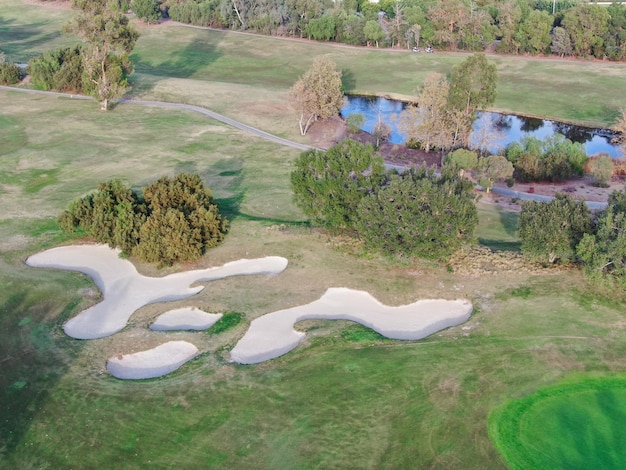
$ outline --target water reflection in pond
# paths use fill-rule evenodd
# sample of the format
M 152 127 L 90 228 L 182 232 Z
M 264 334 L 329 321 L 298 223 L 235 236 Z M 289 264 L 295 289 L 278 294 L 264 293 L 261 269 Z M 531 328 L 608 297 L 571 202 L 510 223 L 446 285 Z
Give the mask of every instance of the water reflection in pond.
M 583 144 L 588 155 L 594 155 L 600 153 L 605 153 L 615 158 L 623 157 L 623 152 L 619 146 L 611 143 L 614 134 L 611 130 L 589 128 L 558 122 L 512 115 L 488 112 L 478 113 L 470 139 L 470 145 L 488 148 L 490 152 L 495 153 L 504 148 L 509 144 L 520 140 L 523 136 L 528 135 L 536 137 L 542 140 L 556 133 L 561 134 L 573 141 Z M 397 116 L 404 110 L 406 103 L 399 101 L 376 97 L 352 96 L 348 95 L 340 114 L 345 118 L 354 113 L 361 113 L 367 118 L 362 130 L 371 132 L 379 121 L 386 123 L 392 128 L 390 142 L 399 144 L 404 143 L 404 134 L 400 133 L 397 127 Z

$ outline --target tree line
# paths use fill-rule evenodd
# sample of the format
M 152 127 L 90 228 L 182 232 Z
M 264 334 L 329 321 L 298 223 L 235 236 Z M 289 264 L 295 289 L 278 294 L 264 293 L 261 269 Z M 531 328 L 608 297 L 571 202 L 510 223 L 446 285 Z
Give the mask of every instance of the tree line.
M 458 0 L 380 0 L 377 4 L 366 0 L 346 0 L 339 2 L 328 0 L 199 0 L 143 0 L 161 8 L 163 12 L 176 21 L 203 26 L 253 31 L 261 34 L 307 38 L 320 41 L 332 41 L 361 46 L 412 48 L 427 45 L 446 50 L 482 51 L 488 48 L 507 54 L 553 54 L 561 56 L 590 57 L 620 61 L 626 58 L 626 6 L 619 4 L 604 6 L 573 0 L 513 0 L 477 2 Z

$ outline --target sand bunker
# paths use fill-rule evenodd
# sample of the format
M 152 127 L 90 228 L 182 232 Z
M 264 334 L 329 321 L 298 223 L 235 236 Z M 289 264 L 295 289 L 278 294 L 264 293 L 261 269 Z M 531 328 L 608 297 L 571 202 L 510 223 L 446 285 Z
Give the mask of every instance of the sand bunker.
M 262 362 L 282 355 L 294 349 L 305 337 L 305 333 L 292 329 L 296 322 L 310 319 L 349 320 L 362 324 L 389 338 L 409 340 L 421 339 L 442 329 L 463 323 L 469 318 L 472 310 L 472 304 L 466 300 L 421 300 L 411 304 L 397 307 L 385 306 L 367 292 L 341 288 L 330 288 L 320 299 L 308 304 L 267 314 L 252 321 L 248 331 L 231 352 L 231 360 L 243 364 L 250 364 Z
M 177 273 L 160 278 L 147 277 L 138 273 L 132 263 L 119 257 L 120 251 L 112 249 L 105 245 L 76 245 L 55 248 L 36 254 L 28 258 L 26 262 L 29 266 L 53 268 L 83 272 L 91 277 L 101 290 L 104 297 L 103 301 L 83 311 L 64 325 L 64 330 L 69 336 L 80 339 L 92 339 L 106 337 L 123 329 L 131 315 L 142 306 L 152 303 L 178 300 L 195 295 L 202 290 L 204 286 L 189 287 L 193 283 L 209 281 L 235 275 L 274 274 L 282 272 L 287 267 L 287 259 L 280 257 L 269 257 L 249 260 L 245 259 L 227 263 L 219 267 Z
M 210 314 L 194 307 L 183 308 L 171 310 L 161 315 L 150 325 L 150 329 L 157 331 L 186 330 L 204 330 L 209 328 L 219 320 L 224 315 L 220 314 Z
M 111 357 L 107 362 L 107 368 L 111 375 L 121 379 L 146 379 L 159 377 L 174 371 L 184 364 L 198 355 L 200 351 L 192 344 L 185 341 L 170 341 L 152 349 L 136 353 Z

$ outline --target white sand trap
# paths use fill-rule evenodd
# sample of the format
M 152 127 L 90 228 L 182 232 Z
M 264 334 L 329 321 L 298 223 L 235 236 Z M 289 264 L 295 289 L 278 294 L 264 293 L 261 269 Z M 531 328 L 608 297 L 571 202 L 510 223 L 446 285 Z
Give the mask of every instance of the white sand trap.
M 53 268 L 83 272 L 91 277 L 101 290 L 104 297 L 103 301 L 83 311 L 66 323 L 63 328 L 69 336 L 80 339 L 93 339 L 109 336 L 123 329 L 131 315 L 142 306 L 152 303 L 178 300 L 195 295 L 202 290 L 204 286 L 189 287 L 192 283 L 209 281 L 235 275 L 274 274 L 282 272 L 287 267 L 287 259 L 280 257 L 269 257 L 249 260 L 245 259 L 227 263 L 220 267 L 176 273 L 160 278 L 153 278 L 140 275 L 131 262 L 119 258 L 120 251 L 112 249 L 105 245 L 76 245 L 55 248 L 36 254 L 28 258 L 26 262 L 29 266 Z
M 244 336 L 231 351 L 232 360 L 241 364 L 250 364 L 262 362 L 283 355 L 295 348 L 305 338 L 305 333 L 293 329 L 294 324 L 299 321 L 312 319 L 349 320 L 357 322 L 376 331 L 382 335 L 392 339 L 415 340 L 423 338 L 445 328 L 457 325 L 466 321 L 472 312 L 472 304 L 466 300 L 421 300 L 408 305 L 393 307 L 384 305 L 368 293 L 344 288 L 330 288 L 320 299 L 308 304 L 267 314 L 252 321 L 249 329 Z
M 131 354 L 114 356 L 107 361 L 107 368 L 110 373 L 117 378 L 124 379 L 145 379 L 159 377 L 175 371 L 184 364 L 198 355 L 199 351 L 195 345 L 185 341 L 170 341 L 152 349 Z
M 194 307 L 188 307 L 171 310 L 166 312 L 161 315 L 150 325 L 150 329 L 157 331 L 186 330 L 204 330 L 209 328 L 219 320 L 224 315 L 220 314 L 210 314 Z

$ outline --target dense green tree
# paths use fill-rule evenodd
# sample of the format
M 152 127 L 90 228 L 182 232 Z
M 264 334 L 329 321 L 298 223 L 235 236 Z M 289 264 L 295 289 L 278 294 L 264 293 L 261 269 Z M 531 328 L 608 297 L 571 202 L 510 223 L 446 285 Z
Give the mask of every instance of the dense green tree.
M 607 7 L 610 18 L 607 31 L 603 38 L 605 53 L 610 60 L 619 61 L 626 60 L 626 5 L 615 3 Z
M 0 50 L 0 85 L 11 85 L 16 83 L 20 81 L 22 77 L 22 73 L 19 67 L 15 64 L 11 62 L 6 61 L 4 53 Z
M 129 22 L 128 18 L 118 10 L 119 6 L 114 2 L 110 1 L 106 2 L 98 0 L 73 0 L 73 6 L 78 8 L 78 12 L 70 22 L 66 24 L 65 31 L 76 35 L 83 40 L 82 58 L 85 75 L 83 81 L 87 91 L 99 101 L 102 110 L 108 110 L 110 100 L 121 96 L 128 86 L 127 77 L 132 71 L 132 64 L 129 57 L 139 35 L 137 31 Z M 92 85 L 87 88 L 87 82 Z
M 495 64 L 488 61 L 485 55 L 480 52 L 469 57 L 460 64 L 454 68 L 450 81 L 449 104 L 456 109 L 463 110 L 467 113 L 473 113 L 477 110 L 484 109 L 493 104 L 496 96 L 497 72 Z
M 302 153 L 295 162 L 295 169 L 290 176 L 295 202 L 314 223 L 336 229 L 351 228 L 355 216 L 356 208 L 363 197 L 379 187 L 384 177 L 384 166 L 382 158 L 374 155 L 374 147 L 347 139 L 325 151 L 311 150 Z
M 45 52 L 41 55 L 30 60 L 29 63 L 29 74 L 32 82 L 38 89 L 80 93 L 84 92 L 83 79 L 83 71 L 82 50 L 80 46 L 61 48 Z
M 476 152 L 466 149 L 460 148 L 448 154 L 444 161 L 444 167 L 454 172 L 459 174 L 459 176 L 463 177 L 465 171 L 472 170 L 478 166 L 478 156 Z
M 478 169 L 479 183 L 489 191 L 493 186 L 495 182 L 504 180 L 512 177 L 514 170 L 513 165 L 504 156 L 496 155 L 481 158 L 478 164 Z
M 158 23 L 161 17 L 160 1 L 156 0 L 131 0 L 130 7 L 137 17 L 143 21 L 150 24 L 154 24 Z
M 552 201 L 548 202 L 528 201 L 523 204 L 519 219 L 519 235 L 522 242 L 522 252 L 529 257 L 545 263 L 552 263 L 572 261 L 575 259 L 576 249 L 584 234 L 591 233 L 592 223 L 590 213 L 584 201 L 576 201 L 569 196 L 558 193 Z
M 528 7 L 516 0 L 507 0 L 497 5 L 497 18 L 498 34 L 501 38 L 497 48 L 498 52 L 513 54 L 519 53 L 520 48 L 520 44 L 517 39 L 517 33 L 524 13 L 523 6 L 527 9 Z
M 325 119 L 338 114 L 343 104 L 343 98 L 341 72 L 336 70 L 336 64 L 326 56 L 320 56 L 315 59 L 309 69 L 298 80 L 289 92 L 293 108 L 297 111 L 299 118 L 299 124 L 301 135 L 305 135 L 312 124 L 319 119 Z
M 622 189 L 621 191 L 615 191 L 610 194 L 607 208 L 599 216 L 595 233 L 585 234 L 577 248 L 577 253 L 582 263 L 586 275 L 595 280 L 604 280 L 615 284 L 622 288 L 626 286 L 626 190 Z
M 403 256 L 416 256 L 431 259 L 446 260 L 465 242 L 471 240 L 478 220 L 477 211 L 469 192 L 459 189 L 456 182 L 442 180 L 430 174 L 412 172 L 397 176 L 392 176 L 388 183 L 380 189 L 365 196 L 358 205 L 355 226 L 358 234 L 368 246 L 390 255 Z
M 146 208 L 139 194 L 126 186 L 121 180 L 115 179 L 100 184 L 97 191 L 71 203 L 68 209 L 59 216 L 58 223 L 62 230 L 66 232 L 72 232 L 79 228 L 98 242 L 122 249 L 125 253 L 130 254 L 138 242 L 140 229 L 145 220 L 146 214 Z
M 120 248 L 127 254 L 133 254 L 146 261 L 168 265 L 174 262 L 198 259 L 208 248 L 216 246 L 224 237 L 227 229 L 227 222 L 213 203 L 210 191 L 205 187 L 197 174 L 180 174 L 172 178 L 164 177 L 144 188 L 142 195 L 127 187 L 119 180 L 113 180 L 100 184 L 98 191 L 71 203 L 69 208 L 59 216 L 58 223 L 64 232 L 73 232 L 79 228 L 96 241 Z
M 547 53 L 552 40 L 551 33 L 553 23 L 553 19 L 551 15 L 544 11 L 533 10 L 521 23 L 518 30 L 516 38 L 520 46 L 522 51 L 531 53 L 532 55 Z
M 365 24 L 364 29 L 364 34 L 366 39 L 375 43 L 376 47 L 379 47 L 379 42 L 385 38 L 385 33 L 380 25 L 377 21 L 371 20 Z
M 603 43 L 603 36 L 607 33 L 610 16 L 606 8 L 598 5 L 584 4 L 571 9 L 566 12 L 562 21 L 562 25 L 568 32 L 572 40 L 573 50 L 574 55 L 583 57 L 588 56 L 602 57 L 604 52 Z
M 329 41 L 335 38 L 336 32 L 336 21 L 334 16 L 330 15 L 324 15 L 322 17 L 310 20 L 306 28 L 307 34 L 310 39 L 325 41 Z

